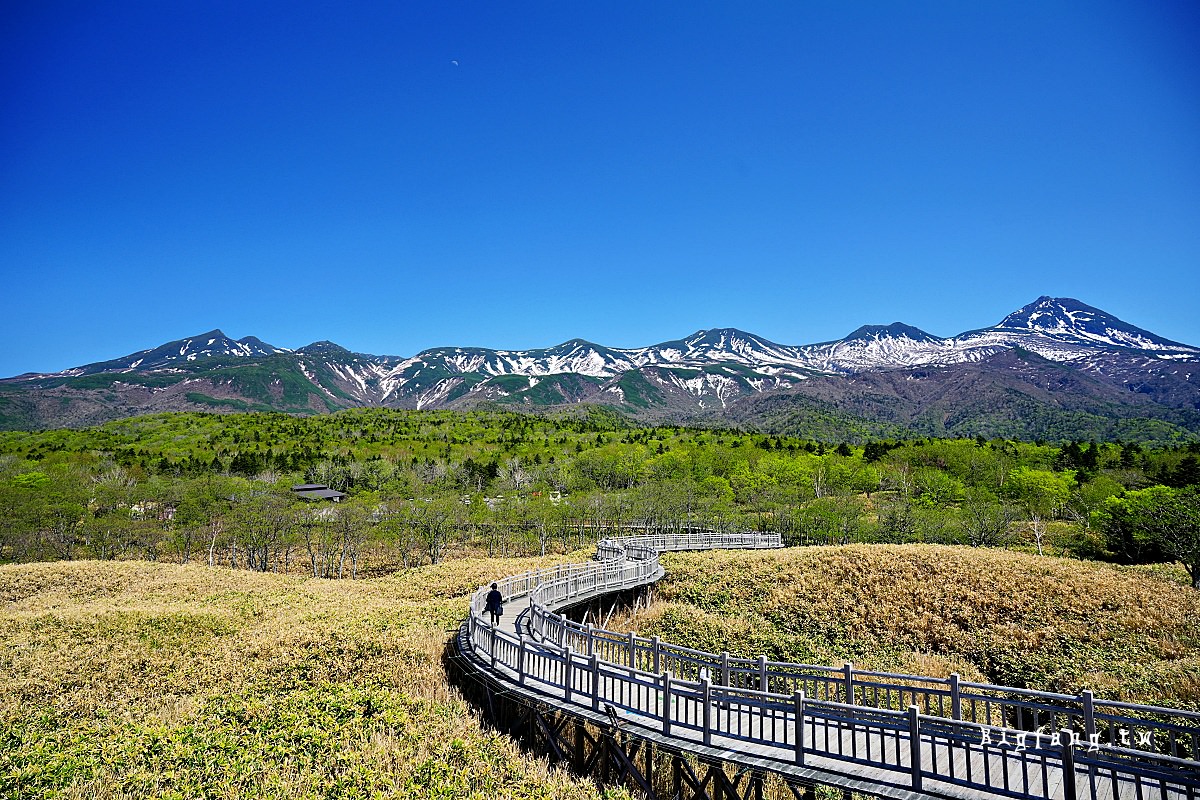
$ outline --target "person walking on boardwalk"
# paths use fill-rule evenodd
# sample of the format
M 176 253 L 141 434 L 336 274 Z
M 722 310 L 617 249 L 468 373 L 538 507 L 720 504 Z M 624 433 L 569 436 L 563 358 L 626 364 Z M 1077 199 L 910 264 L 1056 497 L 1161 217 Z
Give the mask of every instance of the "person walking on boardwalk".
M 491 583 L 491 590 L 486 597 L 484 610 L 490 612 L 492 625 L 498 625 L 503 611 L 503 598 L 498 589 L 497 583 Z

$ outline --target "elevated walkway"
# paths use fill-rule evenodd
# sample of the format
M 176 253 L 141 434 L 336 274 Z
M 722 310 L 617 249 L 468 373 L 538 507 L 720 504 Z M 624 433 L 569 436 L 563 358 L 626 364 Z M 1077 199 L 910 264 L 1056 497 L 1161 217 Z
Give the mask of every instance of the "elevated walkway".
M 565 751 L 543 711 L 608 730 L 605 748 L 626 754 L 616 758 L 628 783 L 653 796 L 658 792 L 628 754 L 644 745 L 714 765 L 703 780 L 676 758 L 674 792 L 691 785 L 694 796 L 707 797 L 716 785 L 728 796 L 739 796 L 737 786 L 725 786 L 729 773 L 773 774 L 793 787 L 817 784 L 903 800 L 915 798 L 1073 800 L 1195 800 L 1200 791 L 1200 713 L 1098 700 L 1088 692 L 1076 697 L 939 678 L 857 671 L 849 663 L 839 668 L 737 658 L 572 622 L 557 612 L 571 605 L 656 581 L 664 574 L 657 554 L 664 550 L 780 547 L 777 534 L 690 534 L 678 537 L 636 537 L 601 541 L 597 560 L 509 576 L 498 581 L 508 612 L 502 624 L 492 628 L 482 611 L 487 586 L 477 592 L 455 643 L 465 669 L 491 688 L 531 708 L 549 748 L 565 758 Z M 587 758 L 574 766 L 589 771 Z

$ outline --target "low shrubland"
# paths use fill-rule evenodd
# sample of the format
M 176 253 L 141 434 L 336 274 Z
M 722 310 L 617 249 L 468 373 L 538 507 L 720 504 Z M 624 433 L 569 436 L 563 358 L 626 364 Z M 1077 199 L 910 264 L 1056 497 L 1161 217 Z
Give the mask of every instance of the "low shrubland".
M 0 566 L 0 797 L 475 797 L 502 798 L 596 797 L 595 787 L 521 751 L 511 739 L 488 729 L 447 680 L 442 657 L 472 590 L 492 578 L 555 562 L 555 558 L 457 559 L 377 578 L 339 581 L 192 565 L 86 561 Z M 667 578 L 653 589 L 654 602 L 609 623 L 707 650 L 792 661 L 939 676 L 957 671 L 964 679 L 1072 693 L 1090 687 L 1101 697 L 1200 708 L 1200 597 L 1179 565 L 1125 567 L 994 549 L 927 545 L 851 545 L 763 551 L 667 554 Z M 575 552 L 564 559 L 580 561 L 591 553 Z
M 487 729 L 446 680 L 442 651 L 465 612 L 467 594 L 490 577 L 529 568 L 531 560 L 463 560 L 373 580 L 335 582 L 203 567 L 127 562 L 77 562 L 0 567 L 0 797 L 436 797 L 537 798 L 598 796 L 593 786 L 521 753 L 510 738 Z
M 940 677 L 956 671 L 963 679 L 1073 694 L 1087 687 L 1100 697 L 1200 709 L 1200 596 L 1180 566 L 1126 567 L 1000 550 L 928 545 L 852 545 L 841 547 L 790 548 L 782 551 L 684 553 L 664 555 L 668 577 L 654 589 L 654 601 L 646 608 L 617 619 L 619 626 L 688 646 L 749 657 L 765 654 L 771 659 L 834 666 L 850 661 L 860 668 Z

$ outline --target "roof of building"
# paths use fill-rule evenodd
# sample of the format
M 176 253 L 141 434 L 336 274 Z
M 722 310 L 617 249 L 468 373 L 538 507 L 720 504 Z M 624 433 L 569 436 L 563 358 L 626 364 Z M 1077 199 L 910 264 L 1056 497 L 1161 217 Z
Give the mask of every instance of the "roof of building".
M 323 487 L 312 489 L 293 489 L 295 496 L 308 500 L 339 500 L 345 497 L 345 493 L 340 492 Z

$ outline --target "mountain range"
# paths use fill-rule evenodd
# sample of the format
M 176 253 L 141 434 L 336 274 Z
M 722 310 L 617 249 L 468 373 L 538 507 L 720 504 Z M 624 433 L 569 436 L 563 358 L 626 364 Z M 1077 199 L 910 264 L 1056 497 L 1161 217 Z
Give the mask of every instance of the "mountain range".
M 637 421 L 748 426 L 770 432 L 841 441 L 886 436 L 936 435 L 1005 436 L 1034 439 L 1098 438 L 1174 441 L 1200 439 L 1200 348 L 1166 339 L 1071 298 L 1041 297 L 990 326 L 943 339 L 902 323 L 863 326 L 837 341 L 787 346 L 732 328 L 702 330 L 684 338 L 640 348 L 612 348 L 576 339 L 549 348 L 519 351 L 456 347 L 430 349 L 411 357 L 367 355 L 322 340 L 295 350 L 273 346 L 251 336 L 233 340 L 218 329 L 107 361 L 47 374 L 28 374 L 0 380 L 0 430 L 88 425 L 139 414 L 180 410 L 269 411 L 310 414 L 364 406 L 409 409 L 471 408 L 486 405 L 541 410 L 583 405 L 607 406 Z

